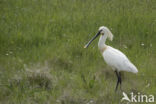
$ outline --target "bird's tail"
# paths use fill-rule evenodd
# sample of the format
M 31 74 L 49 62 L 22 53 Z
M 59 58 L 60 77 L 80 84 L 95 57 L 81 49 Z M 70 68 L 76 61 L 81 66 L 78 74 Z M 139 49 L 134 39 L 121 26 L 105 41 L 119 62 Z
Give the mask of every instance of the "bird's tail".
M 128 64 L 131 64 L 130 67 L 131 72 L 136 73 L 138 73 L 138 68 L 137 70 L 136 66 L 131 63 Z
M 138 73 L 138 70 L 135 65 L 134 65 L 129 61 L 125 61 L 125 65 L 129 72 L 136 73 Z

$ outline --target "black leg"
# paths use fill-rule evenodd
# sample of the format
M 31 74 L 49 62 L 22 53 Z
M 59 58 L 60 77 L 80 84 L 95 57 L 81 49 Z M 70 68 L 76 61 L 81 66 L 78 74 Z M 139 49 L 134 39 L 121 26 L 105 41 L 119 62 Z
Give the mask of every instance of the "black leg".
M 116 92 L 118 87 L 119 81 L 119 76 L 117 71 L 115 71 L 117 78 L 117 82 L 115 90 Z
M 121 83 L 122 85 L 121 73 L 120 71 L 119 74 L 119 80 L 120 86 L 120 90 L 122 90 Z
M 116 92 L 118 88 L 119 83 L 120 85 L 120 90 L 122 90 L 121 86 L 122 82 L 121 76 L 121 72 L 119 72 L 115 71 L 117 78 L 117 82 L 115 90 Z

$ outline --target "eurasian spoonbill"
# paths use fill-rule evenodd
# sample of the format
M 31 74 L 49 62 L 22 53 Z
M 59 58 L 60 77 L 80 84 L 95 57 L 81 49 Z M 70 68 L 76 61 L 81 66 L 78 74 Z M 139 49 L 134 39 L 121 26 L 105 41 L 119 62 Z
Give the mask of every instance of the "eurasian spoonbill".
M 119 50 L 105 44 L 107 37 L 112 41 L 113 39 L 113 35 L 110 30 L 106 27 L 105 26 L 101 26 L 98 31 L 98 33 L 88 42 L 89 43 L 85 45 L 84 48 L 87 48 L 94 39 L 100 35 L 100 38 L 98 43 L 98 47 L 105 61 L 115 72 L 118 80 L 117 81 L 117 82 L 115 90 L 116 91 L 118 87 L 118 84 L 120 84 L 120 89 L 121 87 L 122 80 L 121 77 L 121 71 L 124 71 L 136 73 L 139 71 L 137 69 L 126 56 L 127 55 L 125 55 L 120 51 Z

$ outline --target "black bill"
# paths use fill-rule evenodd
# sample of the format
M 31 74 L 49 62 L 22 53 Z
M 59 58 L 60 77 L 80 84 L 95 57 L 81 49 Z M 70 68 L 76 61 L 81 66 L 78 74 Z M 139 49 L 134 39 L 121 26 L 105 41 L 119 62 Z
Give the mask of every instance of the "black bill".
M 88 43 L 83 47 L 86 48 L 91 44 L 91 42 L 95 39 L 97 39 L 95 38 L 99 36 L 101 31 L 99 31 Z

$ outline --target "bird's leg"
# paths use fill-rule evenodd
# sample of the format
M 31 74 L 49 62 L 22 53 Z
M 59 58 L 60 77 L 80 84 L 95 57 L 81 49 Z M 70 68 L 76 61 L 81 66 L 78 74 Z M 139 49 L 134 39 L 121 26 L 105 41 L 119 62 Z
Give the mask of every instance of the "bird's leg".
M 121 87 L 122 81 L 121 76 L 121 72 L 119 72 L 119 77 L 120 89 L 122 92 L 122 85 Z
M 117 78 L 118 79 L 117 82 L 116 86 L 115 91 L 117 91 L 118 85 L 120 81 L 121 78 L 119 78 L 119 75 L 117 71 L 115 71 Z

